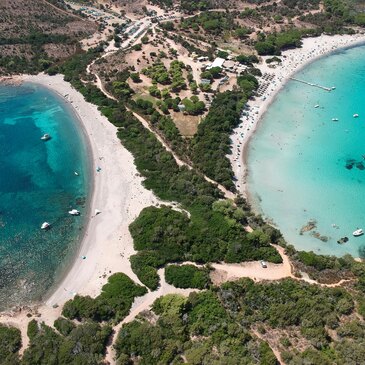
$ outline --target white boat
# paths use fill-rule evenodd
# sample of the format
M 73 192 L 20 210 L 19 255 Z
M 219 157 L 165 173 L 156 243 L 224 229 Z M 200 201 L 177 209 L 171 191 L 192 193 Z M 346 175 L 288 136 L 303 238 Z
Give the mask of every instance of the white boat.
M 336 118 L 332 118 L 332 121 L 338 121 L 340 119 Z
M 46 222 L 45 222 L 41 225 L 41 229 L 45 230 L 46 229 L 50 228 L 50 223 Z
M 357 237 L 363 235 L 364 233 L 362 229 L 358 229 L 353 232 L 353 236 Z
M 80 212 L 77 210 L 75 209 L 73 209 L 67 213 L 71 214 L 70 215 L 76 216 L 80 215 Z
M 334 86 L 330 89 L 335 90 L 337 88 Z
M 359 116 L 360 115 L 356 113 L 354 114 L 353 115 L 354 118 L 358 118 Z
M 95 209 L 95 216 L 101 213 L 101 211 L 97 209 Z
M 49 134 L 44 134 L 41 138 L 41 140 L 46 141 L 52 138 L 51 137 Z
M 79 173 L 75 171 L 74 174 L 77 176 L 79 176 Z
M 319 108 L 319 104 L 317 104 L 313 107 L 315 108 Z

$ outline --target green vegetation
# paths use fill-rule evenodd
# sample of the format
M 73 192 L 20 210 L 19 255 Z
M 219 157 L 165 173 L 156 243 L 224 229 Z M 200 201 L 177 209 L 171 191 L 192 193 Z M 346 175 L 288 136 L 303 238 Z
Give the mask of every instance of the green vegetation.
M 63 308 L 62 315 L 67 318 L 80 320 L 87 319 L 91 319 L 95 321 L 106 321 L 111 320 L 120 321 L 128 314 L 135 297 L 144 295 L 147 292 L 145 288 L 136 284 L 126 275 L 122 273 L 118 273 L 108 277 L 108 283 L 103 286 L 101 294 L 94 299 L 88 296 L 83 297 L 76 295 L 75 298 L 66 302 Z
M 242 64 L 250 66 L 252 66 L 253 63 L 258 63 L 259 61 L 258 57 L 255 55 L 245 55 L 241 54 L 236 57 L 236 60 Z
M 142 81 L 140 77 L 140 75 L 137 71 L 137 73 L 132 73 L 131 72 L 130 77 L 134 83 L 140 83 Z
M 153 304 L 154 312 L 160 316 L 154 325 L 143 317 L 123 326 L 119 333 L 116 348 L 118 363 L 123 364 L 128 364 L 132 358 L 138 357 L 140 364 L 152 365 L 157 364 L 184 364 L 183 356 L 191 365 L 208 364 L 238 364 L 247 365 L 251 364 L 270 365 L 277 365 L 276 358 L 267 344 L 251 336 L 246 328 L 230 317 L 213 292 L 209 291 L 197 294 L 192 294 L 186 299 L 178 295 L 171 295 L 160 298 Z M 194 340 L 190 339 L 194 336 Z
M 207 287 L 211 282 L 209 276 L 209 269 L 204 268 L 200 268 L 193 265 L 168 265 L 165 269 L 165 274 L 166 282 L 178 288 L 192 288 L 203 289 Z
M 232 13 L 216 12 L 212 11 L 210 12 L 203 12 L 199 15 L 193 17 L 187 18 L 183 18 L 180 25 L 182 29 L 191 29 L 197 32 L 203 30 L 209 34 L 214 35 L 218 35 L 224 31 L 229 31 L 235 28 L 234 20 L 234 16 Z
M 185 79 L 183 75 L 183 70 L 185 66 L 182 62 L 175 60 L 170 63 L 170 68 L 168 71 L 161 61 L 157 61 L 154 65 L 148 67 L 142 70 L 142 73 L 147 76 L 153 80 L 153 82 L 158 83 L 164 85 L 170 85 L 170 89 L 174 92 L 178 92 L 182 89 L 186 89 L 186 83 Z
M 30 341 L 29 347 L 25 351 L 21 363 L 23 365 L 96 365 L 101 365 L 103 361 L 106 344 L 111 332 L 110 326 L 100 326 L 99 324 L 89 322 L 78 326 L 74 326 L 64 333 L 59 334 L 53 329 L 43 323 L 37 323 L 34 319 L 29 323 L 28 330 L 28 334 Z M 58 319 L 58 326 L 62 319 Z M 17 362 L 8 364 L 15 365 Z
M 0 364 L 9 365 L 14 365 L 18 364 L 18 352 L 21 346 L 21 337 L 20 332 L 18 329 L 0 324 Z
M 205 119 L 199 124 L 197 133 L 192 142 L 192 159 L 196 167 L 202 171 L 208 176 L 230 189 L 234 190 L 233 175 L 230 162 L 226 156 L 231 153 L 230 148 L 230 136 L 232 129 L 238 125 L 239 121 L 240 112 L 247 99 L 243 93 L 227 91 L 223 93 L 218 94 L 214 100 Z
M 181 101 L 181 102 L 185 107 L 185 112 L 190 115 L 198 115 L 203 113 L 205 109 L 205 104 L 202 100 L 201 102 L 198 97 L 194 95 L 190 99 L 186 98 Z
M 291 48 L 295 48 L 300 47 L 302 43 L 301 40 L 303 36 L 303 32 L 296 29 L 292 29 L 285 32 L 275 34 L 271 34 L 266 36 L 264 34 L 260 34 L 259 40 L 255 43 L 255 48 L 259 55 L 280 55 L 282 51 Z
M 256 89 L 257 89 L 259 85 L 258 81 L 255 76 L 252 75 L 248 73 L 246 73 L 237 77 L 237 84 L 240 88 L 242 92 L 246 95 L 247 98 L 251 97 Z
M 158 284 L 155 270 L 170 262 L 195 261 L 203 263 L 220 261 L 235 262 L 264 259 L 273 262 L 281 262 L 281 256 L 269 245 L 270 235 L 261 231 L 256 231 L 252 233 L 246 233 L 242 224 L 245 220 L 242 209 L 231 208 L 233 219 L 229 214 L 227 209 L 224 213 L 215 203 L 213 209 L 195 203 L 190 206 L 191 218 L 189 219 L 185 213 L 181 213 L 168 207 L 149 207 L 144 209 L 139 216 L 130 226 L 130 231 L 134 241 L 134 248 L 140 252 L 131 258 L 132 268 L 140 280 L 148 287 L 155 289 Z
M 213 67 L 201 73 L 200 77 L 203 79 L 214 80 L 212 79 L 217 79 L 223 76 L 221 74 L 222 69 L 219 67 Z

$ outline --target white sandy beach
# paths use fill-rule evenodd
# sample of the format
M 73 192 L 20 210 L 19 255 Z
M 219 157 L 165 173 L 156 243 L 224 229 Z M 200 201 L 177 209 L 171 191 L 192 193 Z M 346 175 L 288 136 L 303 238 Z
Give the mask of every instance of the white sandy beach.
M 135 166 L 133 156 L 121 144 L 116 134 L 117 130 L 97 109 L 97 107 L 86 102 L 81 94 L 72 88 L 70 84 L 64 81 L 62 75 L 50 76 L 40 74 L 36 76 L 26 76 L 22 79 L 48 87 L 56 92 L 71 104 L 76 112 L 89 141 L 93 164 L 94 189 L 90 203 L 91 212 L 83 241 L 73 264 L 68 272 L 45 303 L 35 310 L 40 314 L 39 319 L 51 324 L 60 315 L 62 305 L 76 294 L 97 296 L 110 275 L 116 272 L 123 272 L 140 284 L 138 279 L 131 269 L 129 258 L 134 252 L 133 241 L 128 229 L 129 224 L 136 218 L 144 207 L 158 204 L 158 199 L 149 191 L 142 186 L 142 179 L 139 175 Z M 29 310 L 24 310 L 18 313 L 0 315 L 0 322 L 13 324 L 21 328 L 22 334 L 26 334 L 26 327 L 29 320 L 26 316 Z M 102 211 L 99 215 L 94 216 L 94 209 Z M 95 166 L 101 166 L 101 171 L 96 173 Z M 52 308 L 57 304 L 59 308 Z
M 80 249 L 71 268 L 44 304 L 33 310 L 39 320 L 51 325 L 60 314 L 62 305 L 76 294 L 97 296 L 111 274 L 122 271 L 138 283 L 140 282 L 130 268 L 129 257 L 134 253 L 133 242 L 128 229 L 129 224 L 135 219 L 143 208 L 152 205 L 156 205 L 160 202 L 151 192 L 144 188 L 134 163 L 133 157 L 121 144 L 116 135 L 116 128 L 98 111 L 97 107 L 86 102 L 81 94 L 72 88 L 70 84 L 64 81 L 62 75 L 52 76 L 39 75 L 23 77 L 23 80 L 33 82 L 48 87 L 57 93 L 74 107 L 90 144 L 93 164 L 94 189 L 90 204 L 91 214 Z M 237 180 L 238 190 L 245 195 L 245 167 L 243 159 L 247 142 L 257 126 L 258 122 L 277 93 L 292 74 L 309 62 L 336 49 L 365 41 L 365 35 L 324 37 L 304 39 L 302 48 L 284 52 L 283 63 L 274 69 L 269 68 L 266 63 L 259 65 L 260 71 L 274 75 L 264 95 L 266 99 L 260 98 L 249 102 L 249 116 L 242 118 L 241 124 L 232 134 L 233 152 L 230 157 Z M 264 270 L 258 262 L 239 265 L 214 265 L 215 269 L 222 274 L 215 279 L 220 282 L 246 276 L 260 280 L 274 280 L 292 275 L 289 261 L 279 265 L 271 265 Z M 169 286 L 162 282 L 161 288 L 157 291 L 137 299 L 128 318 L 136 314 L 139 310 L 146 309 L 158 296 L 173 292 L 188 293 Z M 22 330 L 23 348 L 27 346 L 26 328 L 30 318 L 26 317 L 29 310 L 24 310 L 11 314 L 0 314 L 0 322 L 14 325 Z M 99 209 L 102 213 L 94 217 L 94 209 Z M 96 173 L 95 166 L 101 166 L 101 171 Z
M 270 81 L 266 82 L 266 90 L 262 97 L 256 97 L 255 100 L 249 100 L 248 104 L 249 108 L 248 112 L 246 116 L 242 116 L 240 125 L 234 130 L 231 136 L 232 144 L 232 154 L 228 156 L 231 162 L 236 179 L 236 186 L 238 191 L 246 197 L 249 195 L 247 190 L 246 177 L 247 173 L 246 158 L 247 147 L 251 136 L 255 131 L 259 122 L 269 106 L 274 100 L 276 95 L 290 78 L 296 72 L 308 64 L 321 57 L 327 55 L 336 50 L 365 43 L 365 34 L 357 34 L 353 35 L 337 35 L 333 36 L 323 35 L 319 37 L 304 39 L 302 48 L 295 49 L 284 51 L 281 57 L 282 63 L 271 69 L 265 61 L 269 56 L 262 57 L 264 62 L 256 66 L 260 69 L 263 75 L 266 74 L 270 75 Z M 259 78 L 260 84 L 266 81 Z M 315 80 L 309 80 L 308 81 L 315 82 Z M 327 85 L 326 86 L 331 87 L 334 85 Z

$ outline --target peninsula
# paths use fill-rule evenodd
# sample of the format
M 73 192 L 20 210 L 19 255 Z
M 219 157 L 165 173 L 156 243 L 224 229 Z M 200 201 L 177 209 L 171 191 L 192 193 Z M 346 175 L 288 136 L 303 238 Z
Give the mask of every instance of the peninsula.
M 285 242 L 285 234 L 252 210 L 247 185 L 247 146 L 260 120 L 284 85 L 299 70 L 321 57 L 365 42 L 365 19 L 361 3 L 344 0 L 219 1 L 215 0 L 88 1 L 36 0 L 27 5 L 26 19 L 19 19 L 24 4 L 18 0 L 10 0 L 1 5 L 0 75 L 3 83 L 13 85 L 32 83 L 56 93 L 73 111 L 75 121 L 85 135 L 89 147 L 91 190 L 87 199 L 86 226 L 72 262 L 63 262 L 65 269 L 37 303 L 11 308 L 0 314 L 0 364 L 91 364 L 288 364 L 360 364 L 364 362 L 365 314 L 365 264 L 361 258 L 329 256 L 298 250 L 295 242 Z M 321 91 L 332 92 L 332 85 L 323 84 Z M 307 87 L 319 87 L 314 82 L 308 82 Z

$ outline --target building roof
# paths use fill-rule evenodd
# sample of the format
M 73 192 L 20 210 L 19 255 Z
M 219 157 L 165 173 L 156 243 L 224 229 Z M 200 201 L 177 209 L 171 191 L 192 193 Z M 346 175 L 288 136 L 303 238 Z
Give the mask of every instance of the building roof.
M 219 58 L 219 57 L 215 59 L 211 65 L 206 68 L 209 69 L 214 67 L 218 67 L 222 68 L 223 66 L 224 61 L 225 63 L 225 59 L 221 58 Z
M 236 62 L 234 61 L 225 61 L 224 63 L 224 67 L 229 68 L 233 68 L 235 66 Z

